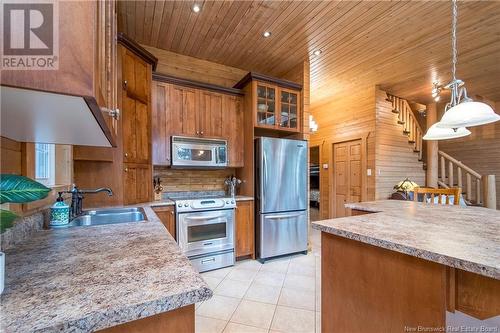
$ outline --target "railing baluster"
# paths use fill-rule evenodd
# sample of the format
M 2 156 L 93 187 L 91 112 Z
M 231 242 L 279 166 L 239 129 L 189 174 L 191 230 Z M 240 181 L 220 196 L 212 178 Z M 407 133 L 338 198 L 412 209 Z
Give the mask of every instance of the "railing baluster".
M 466 197 L 468 201 L 471 201 L 472 199 L 472 186 L 471 175 L 472 174 L 468 173 L 466 175 Z
M 441 169 L 441 181 L 444 183 L 446 183 L 446 172 L 445 159 L 442 155 L 441 157 L 441 161 L 440 165 Z
M 453 169 L 453 162 L 451 161 L 449 161 L 448 170 L 448 180 L 449 180 L 448 184 L 450 187 L 454 187 Z
M 458 166 L 457 169 L 457 186 L 462 189 L 462 168 Z
M 476 203 L 478 204 L 482 204 L 481 195 L 481 181 L 480 179 L 476 179 Z

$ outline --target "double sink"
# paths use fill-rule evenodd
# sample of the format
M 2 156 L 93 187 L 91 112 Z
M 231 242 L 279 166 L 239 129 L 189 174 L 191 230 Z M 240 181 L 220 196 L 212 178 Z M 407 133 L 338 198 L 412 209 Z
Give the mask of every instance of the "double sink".
M 75 218 L 68 224 L 60 227 L 92 226 L 95 225 L 104 225 L 126 223 L 134 222 L 138 222 L 146 220 L 144 210 L 139 207 L 134 207 L 132 208 L 122 208 L 102 209 L 85 211 L 83 214 Z

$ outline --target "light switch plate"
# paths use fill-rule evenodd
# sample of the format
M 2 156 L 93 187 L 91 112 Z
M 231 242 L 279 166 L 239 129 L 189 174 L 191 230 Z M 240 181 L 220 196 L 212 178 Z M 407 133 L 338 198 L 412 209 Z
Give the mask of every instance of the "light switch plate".
M 368 168 L 370 169 L 367 169 L 367 176 L 371 176 L 372 174 L 372 169 Z
M 329 167 L 330 166 L 326 163 L 324 164 L 323 165 L 323 169 L 328 169 Z

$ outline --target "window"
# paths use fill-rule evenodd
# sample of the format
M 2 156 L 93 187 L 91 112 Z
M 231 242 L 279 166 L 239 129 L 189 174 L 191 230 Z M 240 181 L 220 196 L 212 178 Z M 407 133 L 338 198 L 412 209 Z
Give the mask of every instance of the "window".
M 35 143 L 35 179 L 39 182 L 47 186 L 55 185 L 55 144 L 45 144 Z

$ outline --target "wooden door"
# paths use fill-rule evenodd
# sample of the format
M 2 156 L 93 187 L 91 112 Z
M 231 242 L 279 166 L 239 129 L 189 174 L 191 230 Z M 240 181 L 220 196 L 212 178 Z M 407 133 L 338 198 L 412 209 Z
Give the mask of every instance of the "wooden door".
M 228 162 L 230 167 L 243 167 L 244 163 L 244 156 L 243 152 L 244 148 L 244 135 L 242 129 L 243 128 L 244 116 L 240 106 L 240 98 L 236 96 L 223 95 L 222 136 L 228 140 Z
M 335 144 L 334 143 L 333 152 L 334 156 L 333 158 L 334 164 L 333 168 L 334 178 L 334 217 L 343 217 L 348 215 L 345 207 L 345 203 L 361 201 L 362 183 L 362 163 L 363 157 L 362 144 L 362 140 L 356 140 Z
M 153 210 L 164 225 L 169 233 L 171 234 L 174 239 L 176 239 L 176 223 L 175 219 L 174 206 L 163 206 L 161 207 L 154 207 Z
M 235 215 L 236 227 L 236 241 L 235 250 L 237 258 L 250 256 L 255 259 L 254 242 L 254 208 L 253 201 L 238 201 Z
M 200 136 L 209 137 L 222 137 L 222 120 L 223 114 L 222 110 L 223 106 L 223 99 L 221 94 L 213 93 L 214 92 L 200 91 L 200 105 L 198 111 L 199 121 L 199 130 L 197 134 Z
M 152 192 L 152 173 L 151 166 L 146 164 L 124 164 L 123 175 L 123 200 L 125 205 L 129 204 L 133 204 L 150 201 Z

